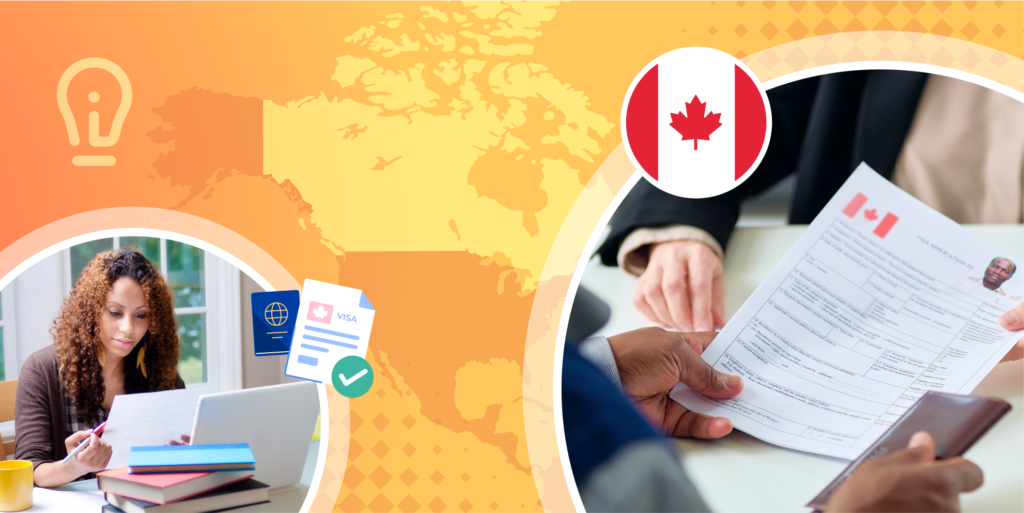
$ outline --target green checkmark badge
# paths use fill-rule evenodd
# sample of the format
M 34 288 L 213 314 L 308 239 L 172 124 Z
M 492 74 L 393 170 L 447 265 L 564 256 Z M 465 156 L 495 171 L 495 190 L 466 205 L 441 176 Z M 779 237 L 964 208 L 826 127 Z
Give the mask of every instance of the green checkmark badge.
M 337 392 L 348 398 L 357 398 L 368 392 L 372 385 L 374 377 L 373 371 L 370 365 L 365 359 L 355 355 L 342 358 L 334 366 L 332 376 L 333 385 Z

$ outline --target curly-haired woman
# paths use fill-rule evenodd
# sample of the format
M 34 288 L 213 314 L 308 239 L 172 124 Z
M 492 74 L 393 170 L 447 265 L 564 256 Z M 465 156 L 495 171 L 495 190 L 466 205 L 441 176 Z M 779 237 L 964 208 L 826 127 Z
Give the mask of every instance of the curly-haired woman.
M 157 269 L 139 252 L 128 248 L 100 253 L 85 268 L 53 324 L 54 344 L 31 355 L 22 366 L 16 400 L 16 458 L 32 461 L 36 486 L 48 487 L 59 486 L 105 468 L 111 456 L 111 446 L 89 431 L 106 420 L 115 395 L 185 388 L 176 370 L 179 348 L 171 292 Z M 60 461 L 86 437 L 90 445 L 64 466 Z

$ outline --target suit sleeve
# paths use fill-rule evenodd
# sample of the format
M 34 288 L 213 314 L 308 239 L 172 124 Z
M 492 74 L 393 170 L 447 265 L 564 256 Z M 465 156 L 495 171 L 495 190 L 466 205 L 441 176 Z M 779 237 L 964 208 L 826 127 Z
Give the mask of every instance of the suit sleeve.
M 734 190 L 716 197 L 701 199 L 680 198 L 662 191 L 644 179 L 640 180 L 624 199 L 609 223 L 611 229 L 607 238 L 597 251 L 605 265 L 615 266 L 620 245 L 630 233 L 641 228 L 654 228 L 675 225 L 687 225 L 702 229 L 713 237 L 724 250 L 738 219 L 742 201 L 763 192 L 789 175 L 796 169 L 819 79 L 811 78 L 774 88 L 767 93 L 772 110 L 772 132 L 768 149 L 763 160 L 752 176 Z

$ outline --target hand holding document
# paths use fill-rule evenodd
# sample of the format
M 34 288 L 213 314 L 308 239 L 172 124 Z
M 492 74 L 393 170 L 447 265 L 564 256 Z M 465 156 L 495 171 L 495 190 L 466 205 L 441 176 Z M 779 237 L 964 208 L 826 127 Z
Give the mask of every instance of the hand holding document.
M 715 400 L 678 385 L 670 396 L 691 410 L 709 415 L 729 417 L 737 428 L 772 444 L 851 460 L 868 447 L 927 391 L 969 394 L 1020 338 L 1020 334 L 1002 329 L 998 317 L 1017 304 L 1024 293 L 1024 273 L 1013 274 L 1023 260 L 984 241 L 902 191 L 862 164 L 701 356 L 715 368 L 744 378 L 745 390 L 732 400 Z
M 127 394 L 115 396 L 102 438 L 112 446 L 112 454 L 106 469 L 118 468 L 128 465 L 131 446 L 151 446 L 166 445 L 184 435 L 191 435 L 199 397 L 208 391 L 204 388 L 188 388 L 184 389 L 136 394 Z

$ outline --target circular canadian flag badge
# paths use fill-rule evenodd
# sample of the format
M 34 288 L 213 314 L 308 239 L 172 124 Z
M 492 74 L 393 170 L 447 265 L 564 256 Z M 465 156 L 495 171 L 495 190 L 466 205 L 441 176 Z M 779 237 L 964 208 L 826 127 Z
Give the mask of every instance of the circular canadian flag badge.
M 660 56 L 646 66 L 633 81 L 627 93 L 621 119 L 624 143 L 631 160 L 655 186 L 673 195 L 691 198 L 705 198 L 719 195 L 735 188 L 751 175 L 764 156 L 770 137 L 772 122 L 768 100 L 757 78 L 747 66 L 729 54 L 711 48 L 689 47 L 671 51 Z

